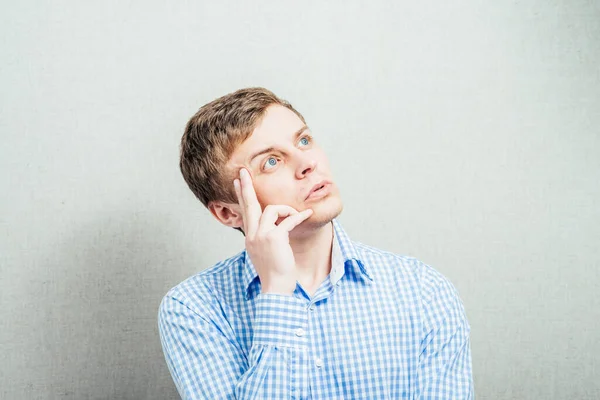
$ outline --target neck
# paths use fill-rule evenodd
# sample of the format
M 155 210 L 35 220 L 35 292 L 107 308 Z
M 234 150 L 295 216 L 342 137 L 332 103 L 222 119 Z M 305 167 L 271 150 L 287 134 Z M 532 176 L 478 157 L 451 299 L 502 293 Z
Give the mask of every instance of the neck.
M 290 245 L 293 251 L 298 275 L 298 280 L 302 286 L 312 292 L 317 289 L 322 282 L 329 274 L 331 267 L 331 256 L 333 241 L 333 223 L 330 222 L 322 226 L 301 237 L 290 238 Z

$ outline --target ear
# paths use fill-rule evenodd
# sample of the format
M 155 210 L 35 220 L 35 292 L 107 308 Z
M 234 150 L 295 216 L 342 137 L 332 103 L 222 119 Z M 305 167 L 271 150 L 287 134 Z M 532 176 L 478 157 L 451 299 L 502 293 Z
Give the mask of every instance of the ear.
M 210 202 L 209 201 L 208 208 L 212 215 L 220 222 L 224 225 L 230 227 L 235 228 L 239 228 L 243 229 L 243 219 L 241 211 L 239 204 L 234 204 L 218 201 Z

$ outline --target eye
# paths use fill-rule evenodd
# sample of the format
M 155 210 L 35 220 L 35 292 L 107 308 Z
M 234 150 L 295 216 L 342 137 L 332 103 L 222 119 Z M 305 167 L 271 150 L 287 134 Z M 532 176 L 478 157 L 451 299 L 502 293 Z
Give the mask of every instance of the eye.
M 264 165 L 263 164 L 264 169 L 270 169 L 270 167 L 274 167 L 276 165 L 277 161 L 277 159 L 276 158 L 271 156 L 271 157 L 268 158 Z
M 300 139 L 300 143 L 301 143 L 306 146 L 307 145 L 312 141 L 312 137 L 310 136 L 305 136 Z

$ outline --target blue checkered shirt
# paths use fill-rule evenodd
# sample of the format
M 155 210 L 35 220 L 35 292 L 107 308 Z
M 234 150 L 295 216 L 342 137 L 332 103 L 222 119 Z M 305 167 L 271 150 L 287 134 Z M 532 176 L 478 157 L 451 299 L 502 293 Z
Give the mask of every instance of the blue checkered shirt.
M 474 399 L 470 345 L 470 329 L 462 303 L 454 286 L 440 273 L 415 258 L 397 255 L 350 240 L 338 221 L 333 219 L 334 234 L 331 272 L 311 297 L 298 283 L 293 296 L 261 293 L 259 277 L 245 250 L 189 278 L 170 290 L 160 304 L 158 317 L 160 337 L 167 364 L 182 399 Z

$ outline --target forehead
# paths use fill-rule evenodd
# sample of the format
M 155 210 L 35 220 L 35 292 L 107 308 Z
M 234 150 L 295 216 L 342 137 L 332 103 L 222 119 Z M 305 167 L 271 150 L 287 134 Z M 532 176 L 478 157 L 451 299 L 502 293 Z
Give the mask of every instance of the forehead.
M 295 131 L 303 127 L 304 123 L 292 110 L 280 105 L 272 105 L 266 109 L 265 113 L 253 131 L 252 135 L 243 143 L 253 144 L 262 141 L 274 141 L 284 139 L 290 139 Z
M 250 136 L 236 148 L 230 159 L 228 166 L 232 168 L 238 168 L 244 166 L 251 154 L 268 147 L 275 147 L 285 144 L 293 139 L 294 134 L 306 124 L 291 110 L 281 105 L 272 105 L 267 108 L 264 115 L 258 123 Z

